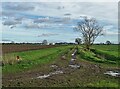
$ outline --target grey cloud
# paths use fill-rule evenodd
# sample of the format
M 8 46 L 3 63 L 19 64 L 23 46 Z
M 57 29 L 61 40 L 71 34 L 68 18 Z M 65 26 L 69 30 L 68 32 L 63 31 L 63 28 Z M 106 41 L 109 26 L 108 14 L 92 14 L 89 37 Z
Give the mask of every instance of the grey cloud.
M 63 15 L 68 16 L 72 15 L 73 14 L 67 13 Z
M 31 23 L 27 23 L 29 24 L 25 24 L 24 27 L 27 28 L 32 28 L 30 29 L 34 28 L 37 29 L 42 28 L 46 28 L 50 26 L 46 24 L 41 24 Z
M 60 34 L 52 33 L 44 33 L 42 34 L 37 36 L 40 37 L 46 37 L 58 35 Z
M 58 6 L 57 8 L 58 10 L 66 8 L 63 6 Z
M 11 21 L 12 23 L 15 22 L 21 22 L 23 19 L 25 17 L 20 15 L 16 12 L 8 11 L 2 11 L 1 15 L 2 13 L 2 20 L 4 21 Z M 7 22 L 5 22 L 5 23 L 6 23 Z
M 49 24 L 54 23 L 63 23 L 67 21 L 67 20 L 71 20 L 67 17 L 63 18 L 49 18 L 45 17 L 47 18 L 39 18 L 34 20 L 34 23 L 51 23 Z
M 22 21 L 23 19 L 23 17 L 18 17 L 20 18 L 15 18 L 14 20 L 18 21 Z
M 62 23 L 66 24 L 69 23 L 70 19 L 70 18 L 65 17 L 65 18 L 54 19 L 54 21 L 53 19 L 54 23 Z
M 45 17 L 47 18 L 39 18 L 34 20 L 34 23 L 38 23 L 47 22 L 49 21 L 49 17 Z
M 34 22 L 35 23 L 41 23 L 46 21 L 43 20 L 35 19 Z
M 22 2 L 17 3 L 13 2 L 9 3 L 3 3 L 3 4 L 2 8 L 7 10 L 11 10 L 22 11 L 34 10 L 35 7 L 30 4 L 31 3 L 26 2 L 22 3 Z
M 7 11 L 2 11 L 1 15 L 4 16 L 11 17 L 12 15 L 12 17 L 17 13 L 13 12 Z
M 21 24 L 21 22 L 20 21 L 12 20 L 6 20 L 8 21 L 4 21 L 3 24 L 4 25 L 11 26 L 12 25 Z
M 13 40 L 6 39 L 2 39 L 2 41 L 11 41 Z
M 27 24 L 26 23 L 25 28 L 39 28 L 38 24 Z

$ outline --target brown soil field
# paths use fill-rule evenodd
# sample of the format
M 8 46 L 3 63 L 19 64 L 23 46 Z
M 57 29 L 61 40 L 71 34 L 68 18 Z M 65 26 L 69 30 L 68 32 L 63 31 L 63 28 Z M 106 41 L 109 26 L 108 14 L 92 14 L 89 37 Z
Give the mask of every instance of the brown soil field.
M 57 47 L 56 45 L 41 45 L 35 44 L 37 45 L 29 44 L 19 44 L 21 45 L 17 44 L 3 44 L 2 47 L 2 54 L 14 52 L 19 52 L 23 51 L 34 50 L 46 48 Z M 1 45 L 0 44 L 0 46 L 1 46 Z

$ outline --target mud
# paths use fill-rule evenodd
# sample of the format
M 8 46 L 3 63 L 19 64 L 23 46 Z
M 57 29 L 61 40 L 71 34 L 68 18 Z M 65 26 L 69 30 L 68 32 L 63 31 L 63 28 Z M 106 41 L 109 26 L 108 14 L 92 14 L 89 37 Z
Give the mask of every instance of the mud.
M 108 76 L 105 74 L 108 69 L 98 64 L 87 61 L 81 59 L 77 59 L 77 54 L 74 53 L 75 51 L 71 53 L 75 55 L 71 55 L 71 58 L 75 57 L 76 61 L 72 64 L 69 63 L 70 59 L 66 60 L 61 60 L 61 57 L 53 62 L 52 63 L 39 66 L 38 66 L 34 69 L 28 70 L 20 73 L 12 74 L 3 74 L 3 86 L 6 87 L 25 87 L 67 87 L 84 86 L 82 87 L 86 86 L 92 82 L 97 82 L 101 80 L 107 80 L 111 81 L 113 80 L 115 81 L 119 79 L 117 77 L 117 79 L 113 77 L 114 78 L 110 78 L 113 76 Z M 116 68 L 112 68 L 113 69 L 111 70 L 116 70 Z M 68 55 L 67 53 L 65 56 Z M 109 68 L 110 71 L 111 69 L 111 68 Z

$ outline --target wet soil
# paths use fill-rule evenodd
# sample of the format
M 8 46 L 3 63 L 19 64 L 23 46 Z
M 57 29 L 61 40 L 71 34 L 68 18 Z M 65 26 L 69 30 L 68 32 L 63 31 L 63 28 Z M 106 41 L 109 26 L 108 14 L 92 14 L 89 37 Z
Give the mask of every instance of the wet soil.
M 3 74 L 3 86 L 6 87 L 39 87 L 70 87 L 81 86 L 79 87 L 89 86 L 90 83 L 95 82 L 102 80 L 118 80 L 118 78 L 103 74 L 108 70 L 119 70 L 119 67 L 118 69 L 114 68 L 106 68 L 98 64 L 94 63 L 81 59 L 77 58 L 77 53 L 76 55 L 76 59 L 74 63 L 75 64 L 80 65 L 80 68 L 71 68 L 69 65 L 70 62 L 69 62 L 72 57 L 72 55 L 70 59 L 64 58 L 64 61 L 61 56 L 60 58 L 55 60 L 54 62 L 40 66 L 38 66 L 34 69 L 22 72 L 23 73 L 9 74 Z M 60 70 L 64 72 L 62 73 L 55 74 L 43 79 L 37 78 L 38 77 L 42 75 L 48 74 L 52 72 L 58 71 Z M 70 54 L 68 53 L 67 53 L 63 56 L 65 57 Z M 55 65 L 58 67 L 51 67 L 51 65 Z

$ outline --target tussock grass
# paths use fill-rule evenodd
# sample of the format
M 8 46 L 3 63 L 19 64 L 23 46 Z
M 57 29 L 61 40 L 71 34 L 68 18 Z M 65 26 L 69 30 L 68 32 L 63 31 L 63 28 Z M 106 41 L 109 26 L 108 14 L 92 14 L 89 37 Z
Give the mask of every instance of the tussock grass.
M 117 44 L 116 47 L 115 45 L 116 49 L 114 49 L 114 52 L 112 48 L 111 49 L 111 51 L 114 53 L 112 54 L 111 55 L 110 48 L 111 47 L 113 46 L 110 46 L 109 49 L 109 51 L 107 51 L 108 49 L 106 49 L 106 45 L 104 45 L 100 51 L 101 45 L 97 45 L 97 48 L 92 48 L 89 52 L 88 50 L 84 50 L 83 47 L 79 47 L 79 53 L 80 55 L 79 56 L 84 59 L 89 61 L 93 61 L 99 63 L 114 64 L 118 64 L 120 60 L 118 59 L 120 59 L 118 55 L 117 49 Z M 99 50 L 98 48 L 97 50 L 98 46 L 100 46 Z M 105 50 L 102 50 L 103 48 L 104 47 Z

